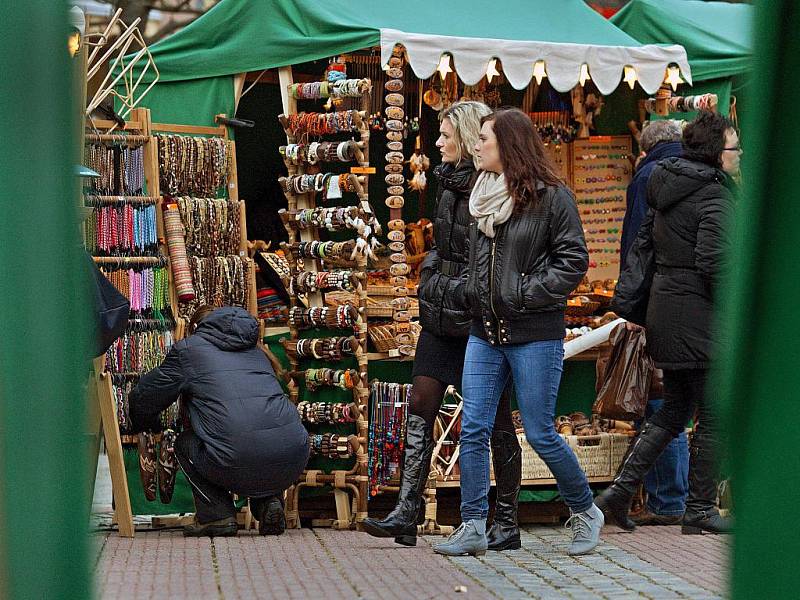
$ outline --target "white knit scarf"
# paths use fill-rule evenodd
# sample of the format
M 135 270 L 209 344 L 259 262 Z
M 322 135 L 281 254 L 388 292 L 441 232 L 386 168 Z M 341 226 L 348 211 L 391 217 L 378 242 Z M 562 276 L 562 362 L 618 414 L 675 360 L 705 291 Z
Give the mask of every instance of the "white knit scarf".
M 504 175 L 483 170 L 478 177 L 471 193 L 469 201 L 470 214 L 477 220 L 479 230 L 491 239 L 495 236 L 494 227 L 507 221 L 513 212 L 514 202 L 508 192 Z

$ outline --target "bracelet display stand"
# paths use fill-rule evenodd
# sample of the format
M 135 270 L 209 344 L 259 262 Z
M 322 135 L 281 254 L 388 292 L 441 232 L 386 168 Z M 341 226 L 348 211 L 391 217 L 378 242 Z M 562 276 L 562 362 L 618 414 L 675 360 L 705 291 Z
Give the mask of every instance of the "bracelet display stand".
M 151 356 L 134 370 L 120 367 L 117 353 L 95 360 L 90 399 L 98 404 L 109 460 L 115 509 L 115 519 L 122 537 L 134 536 L 133 516 L 122 450 L 122 445 L 138 445 L 139 435 L 120 434 L 120 419 L 125 419 L 124 400 L 128 389 L 117 389 L 115 381 L 133 382 L 144 372 L 158 366 L 174 340 L 183 338 L 186 321 L 180 314 L 188 315 L 189 306 L 179 301 L 170 258 L 171 254 L 166 243 L 165 210 L 160 182 L 159 157 L 157 133 L 223 138 L 230 149 L 230 166 L 224 184 L 228 201 L 238 203 L 239 232 L 227 232 L 238 237 L 233 245 L 244 266 L 240 282 L 244 277 L 247 293 L 243 306 L 256 317 L 255 274 L 253 261 L 247 255 L 246 217 L 244 203 L 238 199 L 234 142 L 227 140 L 227 130 L 223 127 L 200 127 L 151 123 L 149 109 L 139 108 L 131 112 L 131 120 L 112 134 L 104 133 L 116 125 L 112 122 L 95 120 L 85 135 L 85 142 L 96 146 L 113 148 L 115 152 L 134 145 L 142 148 L 140 165 L 138 156 L 131 160 L 131 169 L 106 180 L 101 179 L 90 183 L 84 197 L 85 209 L 96 211 L 106 208 L 111 218 L 99 226 L 95 215 L 85 231 L 86 247 L 93 251 L 95 262 L 103 269 L 113 271 L 108 277 L 115 283 L 114 271 L 122 271 L 120 281 L 125 281 L 125 270 L 164 267 L 163 279 L 168 285 L 166 308 L 167 320 L 146 318 L 133 314 L 128 328 L 132 335 L 140 335 L 144 332 L 162 332 L 165 337 L 158 356 Z M 149 236 L 155 235 L 155 242 L 143 249 L 135 245 L 123 250 L 127 255 L 119 256 L 120 238 L 124 247 L 129 243 L 125 237 L 135 230 L 134 237 L 140 236 L 144 226 Z M 155 210 L 154 222 L 138 221 L 134 212 L 133 223 L 126 212 L 122 221 L 115 216 L 115 209 L 124 211 L 128 205 L 134 210 L 152 206 Z M 186 523 L 187 517 L 153 517 L 153 526 L 178 526 Z M 128 178 L 138 182 L 136 173 L 141 169 L 144 179 L 142 188 L 131 195 L 124 188 Z M 94 157 L 109 170 L 123 171 L 119 160 L 103 163 L 101 153 Z M 245 511 L 240 517 L 247 527 L 253 522 L 249 512 Z M 172 420 L 177 421 L 177 411 L 174 404 L 169 410 Z M 123 358 L 128 355 L 124 339 L 119 349 Z M 154 443 L 161 443 L 162 436 L 154 433 L 151 437 Z M 154 296 L 146 286 L 144 297 Z M 113 252 L 106 252 L 108 244 L 114 244 Z M 93 155 L 87 155 L 90 165 Z M 93 233 L 92 226 L 101 233 Z
M 308 376 L 325 376 L 325 370 L 302 370 L 301 365 L 304 355 L 297 351 L 302 329 L 309 327 L 336 329 L 338 336 L 353 336 L 350 351 L 359 368 L 344 384 L 352 393 L 352 413 L 349 420 L 356 433 L 340 437 L 338 450 L 326 446 L 333 438 L 311 436 L 312 450 L 318 443 L 328 458 L 350 457 L 355 461 L 350 469 L 337 468 L 328 473 L 318 469 L 307 469 L 299 481 L 287 491 L 286 517 L 288 528 L 299 528 L 300 491 L 305 487 L 333 486 L 337 519 L 323 524 L 342 529 L 354 527 L 367 516 L 368 479 L 367 474 L 367 408 L 368 396 L 366 267 L 375 236 L 380 232 L 368 199 L 369 149 L 370 132 L 365 116 L 370 105 L 369 80 L 347 80 L 343 85 L 349 89 L 348 97 L 360 97 L 363 111 L 337 111 L 333 113 L 297 113 L 296 98 L 302 92 L 293 84 L 291 67 L 283 67 L 279 71 L 284 113 L 278 117 L 286 133 L 288 145 L 281 148 L 289 176 L 279 180 L 287 199 L 287 209 L 279 211 L 289 238 L 283 249 L 290 266 L 289 281 L 285 282 L 290 294 L 290 338 L 284 342 L 290 362 L 288 389 L 293 404 L 314 402 L 313 393 L 319 383 L 316 378 L 310 387 Z M 353 292 L 353 308 L 322 306 L 325 289 L 343 289 Z M 351 241 L 319 245 L 319 231 L 323 228 L 333 231 L 353 231 L 357 236 Z M 354 193 L 358 199 L 357 205 L 317 207 L 316 200 L 321 191 L 328 202 Z M 324 143 L 320 136 L 334 133 L 357 133 L 359 140 Z M 350 172 L 339 175 L 321 171 L 331 163 L 353 163 Z M 328 83 L 313 85 L 312 100 L 331 96 Z M 334 343 L 328 338 L 315 342 L 317 348 Z M 334 354 L 331 369 L 340 369 L 335 363 L 344 357 Z M 343 376 L 344 371 L 327 371 L 328 377 Z M 315 423 L 306 421 L 306 425 L 313 428 Z
M 149 109 L 137 108 L 131 112 L 130 118 L 122 129 L 113 134 L 104 133 L 117 126 L 115 122 L 94 120 L 84 136 L 85 143 L 94 147 L 93 153 L 111 152 L 114 147 L 120 152 L 133 147 L 142 149 L 128 173 L 121 173 L 121 163 L 108 162 L 100 175 L 107 175 L 89 187 L 104 188 L 106 193 L 97 193 L 91 188 L 84 195 L 85 209 L 96 211 L 105 205 L 116 208 L 154 206 L 155 210 L 155 243 L 147 249 L 130 247 L 130 256 L 102 256 L 107 240 L 99 240 L 93 228 L 97 223 L 84 224 L 84 236 L 88 250 L 93 253 L 95 262 L 102 268 L 128 269 L 169 265 L 163 241 L 163 231 L 159 195 L 157 153 L 151 127 Z M 90 402 L 98 404 L 109 463 L 115 512 L 114 519 L 121 537 L 134 537 L 133 515 L 123 454 L 119 420 L 120 412 L 112 382 L 114 372 L 105 355 L 94 360 L 92 382 L 89 388 Z M 109 243 L 119 244 L 117 237 L 120 228 L 113 222 L 103 230 L 115 237 L 107 239 Z M 177 303 L 168 267 L 166 275 L 169 282 L 169 305 L 170 313 Z M 126 190 L 129 178 L 143 184 L 139 190 Z M 134 318 L 123 336 L 128 335 L 137 324 Z M 92 152 L 87 152 L 88 161 L 92 166 Z M 140 371 L 126 374 L 133 377 L 140 375 Z M 121 195 L 113 195 L 110 188 L 114 188 Z M 94 159 L 103 162 L 95 153 Z

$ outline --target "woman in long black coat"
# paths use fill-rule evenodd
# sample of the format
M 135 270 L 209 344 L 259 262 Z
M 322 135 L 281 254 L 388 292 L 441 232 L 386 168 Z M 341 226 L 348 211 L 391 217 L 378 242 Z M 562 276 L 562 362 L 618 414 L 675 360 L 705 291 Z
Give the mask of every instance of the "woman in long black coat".
M 191 485 L 196 507 L 195 524 L 186 528 L 185 535 L 236 535 L 237 528 L 231 492 L 249 497 L 262 534 L 280 534 L 286 526 L 280 496 L 305 469 L 309 452 L 308 435 L 295 408 L 286 397 L 265 354 L 257 347 L 259 327 L 257 321 L 241 307 L 223 307 L 216 310 L 202 307 L 191 321 L 195 329 L 192 335 L 174 344 L 160 366 L 144 375 L 130 396 L 130 417 L 136 431 L 159 429 L 157 416 L 180 396 L 188 410 L 191 427 L 178 436 L 175 446 L 176 457 Z
M 615 306 L 633 306 L 633 300 L 625 291 L 636 287 L 628 284 L 633 272 L 644 272 L 638 262 L 651 249 L 655 254 L 655 269 L 646 313 L 647 347 L 656 364 L 664 373 L 664 405 L 645 424 L 634 441 L 613 484 L 598 498 L 597 505 L 624 529 L 632 530 L 635 526 L 628 516 L 631 499 L 639 483 L 668 443 L 682 432 L 697 410 L 697 422 L 690 449 L 689 492 L 682 527 L 682 533 L 726 533 L 731 529 L 728 520 L 720 516 L 716 506 L 717 417 L 709 403 L 705 389 L 710 364 L 714 356 L 714 303 L 726 248 L 726 229 L 733 207 L 730 177 L 738 173 L 741 152 L 737 133 L 726 117 L 713 113 L 703 113 L 685 128 L 683 136 L 684 157 L 665 159 L 655 168 L 648 184 L 648 216 L 628 257 L 628 265 L 620 277 Z M 618 310 L 621 316 L 628 317 L 624 310 Z

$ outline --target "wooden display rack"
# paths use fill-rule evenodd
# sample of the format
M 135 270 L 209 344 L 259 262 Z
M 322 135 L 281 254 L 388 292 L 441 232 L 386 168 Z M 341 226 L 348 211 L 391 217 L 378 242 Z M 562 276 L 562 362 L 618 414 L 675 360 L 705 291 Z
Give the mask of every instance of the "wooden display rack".
M 149 108 L 136 108 L 131 113 L 131 118 L 122 129 L 112 134 L 103 133 L 116 125 L 112 121 L 94 120 L 84 137 L 86 142 L 135 142 L 144 145 L 143 164 L 147 197 L 135 197 L 139 200 L 156 200 L 156 226 L 160 252 L 166 257 L 170 256 L 165 241 L 165 234 L 159 177 L 158 149 L 155 132 L 205 136 L 218 136 L 228 139 L 227 129 L 223 126 L 215 127 L 201 127 L 152 123 Z M 106 445 L 111 475 L 115 512 L 114 520 L 118 525 L 120 537 L 133 537 L 135 533 L 131 504 L 123 456 L 122 444 L 136 444 L 139 436 L 121 436 L 117 419 L 114 396 L 110 374 L 105 372 L 105 356 L 94 360 L 92 377 L 89 393 L 90 402 L 99 407 L 100 422 Z M 229 198 L 240 203 L 240 219 L 241 235 L 239 253 L 245 260 L 249 282 L 248 311 L 257 317 L 255 273 L 254 261 L 247 257 L 246 215 L 244 201 L 239 199 L 235 152 L 235 143 L 231 141 L 232 164 L 227 190 Z M 176 322 L 175 341 L 184 337 L 185 321 L 178 316 L 178 300 L 171 269 L 168 269 L 170 300 Z M 95 262 L 100 263 L 152 264 L 160 259 L 152 257 L 95 257 Z M 176 526 L 185 524 L 187 517 L 153 517 L 153 526 Z M 248 528 L 253 521 L 248 509 L 239 517 Z M 111 198 L 99 197 L 104 201 L 115 201 Z
M 134 537 L 133 517 L 123 456 L 122 443 L 116 412 L 111 377 L 105 370 L 105 355 L 94 360 L 89 396 L 90 403 L 99 407 L 102 429 L 108 456 L 115 510 L 114 517 L 121 537 Z M 85 142 L 129 142 L 142 143 L 144 150 L 143 164 L 146 190 L 150 199 L 160 197 L 159 189 L 157 147 L 150 126 L 150 111 L 144 108 L 136 108 L 131 113 L 131 118 L 118 133 L 111 134 L 103 133 L 117 124 L 111 121 L 93 120 L 90 132 L 84 135 Z M 100 263 L 152 264 L 156 259 L 152 257 L 95 257 L 95 262 Z M 164 255 L 169 256 L 163 243 L 164 233 L 160 202 L 156 202 L 156 222 L 159 247 Z M 171 272 L 168 268 L 170 284 L 170 301 L 173 306 L 178 306 Z
M 207 137 L 219 137 L 229 141 L 231 149 L 231 165 L 229 177 L 226 187 L 228 199 L 239 203 L 240 211 L 240 241 L 239 254 L 245 263 L 248 281 L 249 294 L 246 308 L 251 315 L 258 319 L 255 262 L 248 254 L 248 244 L 246 220 L 246 208 L 244 200 L 240 200 L 238 190 L 238 177 L 235 141 L 230 140 L 227 127 L 221 125 L 213 127 L 177 124 L 151 123 L 150 130 L 154 134 L 159 133 Z M 159 216 L 159 237 L 163 237 L 163 217 Z M 158 166 L 157 145 L 154 150 L 156 154 L 156 167 Z M 178 307 L 177 301 L 174 306 Z
M 366 255 L 359 253 L 353 266 L 355 272 L 355 297 L 359 316 L 353 330 L 360 344 L 354 353 L 359 369 L 359 381 L 353 389 L 353 399 L 359 410 L 355 425 L 358 447 L 355 451 L 355 463 L 350 470 L 337 469 L 328 474 L 318 470 L 306 470 L 298 482 L 287 490 L 286 518 L 288 528 L 300 528 L 299 498 L 302 487 L 333 486 L 337 518 L 331 521 L 314 521 L 317 526 L 328 525 L 338 529 L 346 529 L 357 525 L 367 517 L 368 484 L 367 467 L 368 397 L 367 322 Z M 301 266 L 292 254 L 292 246 L 301 241 L 305 242 L 318 239 L 317 228 L 299 228 L 294 218 L 298 211 L 316 207 L 314 192 L 298 194 L 286 192 L 288 210 L 280 212 L 289 237 L 289 243 L 282 246 L 294 274 L 301 270 Z M 364 175 L 349 174 L 349 181 L 360 201 L 359 216 L 371 214 L 368 202 L 369 144 L 370 131 L 366 119 L 369 109 L 370 96 L 366 93 L 362 98 L 362 111 L 356 114 L 354 121 L 360 136 L 357 146 L 356 161 Z M 289 88 L 293 82 L 292 67 L 284 67 L 278 70 L 284 113 L 278 117 L 285 130 L 288 144 L 296 143 L 296 137 L 289 127 L 287 115 L 297 114 L 296 100 L 290 96 Z M 289 352 L 291 366 L 289 388 L 290 399 L 297 405 L 299 399 L 298 380 L 303 376 L 296 354 Z M 320 291 L 306 295 L 302 304 L 295 295 L 291 296 L 291 307 L 319 307 L 324 304 Z M 285 161 L 289 177 L 305 174 L 305 164 L 295 164 L 287 158 Z M 308 272 L 319 272 L 316 259 L 305 258 L 302 262 L 302 269 Z M 299 337 L 298 328 L 290 324 L 290 344 L 294 344 Z
M 589 257 L 598 266 L 589 268 L 587 275 L 590 281 L 597 280 L 615 279 L 619 278 L 620 260 L 619 250 L 622 226 L 626 208 L 626 189 L 631 180 L 633 167 L 629 159 L 632 151 L 632 140 L 630 135 L 617 136 L 596 136 L 576 140 L 571 144 L 573 189 L 586 234 Z M 615 234 L 607 232 L 609 228 L 617 230 Z M 595 234 L 592 230 L 603 230 Z

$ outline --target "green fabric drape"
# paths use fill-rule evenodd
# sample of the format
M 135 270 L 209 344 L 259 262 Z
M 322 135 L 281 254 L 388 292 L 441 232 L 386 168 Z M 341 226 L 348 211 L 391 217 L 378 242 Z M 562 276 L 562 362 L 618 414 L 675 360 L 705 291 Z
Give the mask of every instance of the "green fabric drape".
M 489 10 L 480 0 L 443 0 L 439 2 L 408 0 L 400 4 L 367 0 L 328 0 L 324 2 L 300 2 L 296 0 L 223 0 L 212 9 L 182 30 L 154 45 L 151 52 L 163 82 L 214 77 L 302 63 L 379 45 L 381 27 L 411 32 L 466 37 L 622 46 L 639 46 L 638 42 L 609 23 L 580 0 L 559 0 L 556 11 L 549 0 L 505 0 L 501 10 Z
M 720 296 L 724 301 L 718 377 L 711 387 L 727 417 L 722 430 L 728 433 L 736 522 L 732 572 L 732 597 L 736 599 L 796 597 L 797 591 L 793 576 L 800 545 L 797 529 L 792 522 L 800 492 L 800 455 L 797 451 L 800 436 L 790 423 L 797 410 L 797 391 L 800 386 L 800 353 L 796 344 L 798 327 L 792 300 L 800 291 L 800 280 L 797 276 L 797 228 L 800 223 L 800 205 L 797 201 L 797 173 L 800 169 L 800 158 L 794 150 L 800 134 L 800 123 L 791 111 L 800 89 L 795 73 L 800 69 L 800 4 L 785 0 L 758 3 L 756 17 L 756 51 L 753 63 L 753 81 L 744 98 L 746 105 L 758 108 L 743 115 L 742 141 L 747 182 L 737 206 L 729 285 Z
M 192 80 L 157 83 L 145 98 L 143 105 L 150 109 L 153 122 L 159 123 L 182 124 L 200 126 L 215 126 L 214 115 L 222 113 L 232 116 L 235 111 L 233 76 L 223 76 Z
M 748 71 L 752 52 L 752 34 L 753 6 L 723 2 L 709 2 L 697 0 L 632 0 L 611 19 L 612 23 L 643 44 L 676 43 L 684 47 L 688 56 L 694 82 L 740 75 Z

